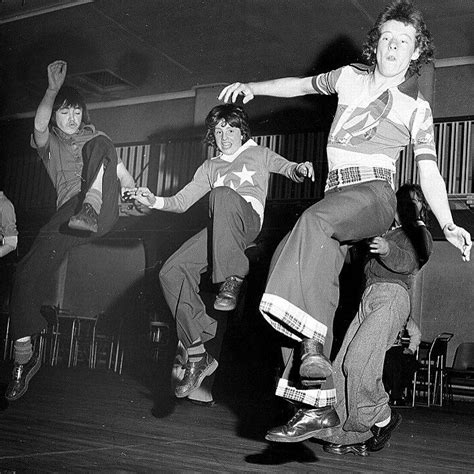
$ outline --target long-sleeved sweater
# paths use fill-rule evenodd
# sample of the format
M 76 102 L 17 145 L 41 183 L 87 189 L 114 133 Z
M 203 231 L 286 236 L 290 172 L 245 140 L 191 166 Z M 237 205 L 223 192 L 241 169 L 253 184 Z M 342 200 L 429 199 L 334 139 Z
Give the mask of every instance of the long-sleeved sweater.
M 413 277 L 428 259 L 432 251 L 432 236 L 423 224 L 413 229 L 409 236 L 402 227 L 397 228 L 389 231 L 383 236 L 387 241 L 389 246 L 389 252 L 386 256 L 376 255 L 369 259 L 364 268 L 367 286 L 374 283 L 381 282 L 391 282 L 399 284 L 407 289 L 411 287 Z
M 160 198 L 159 209 L 171 212 L 184 212 L 208 192 L 212 189 L 221 186 L 227 186 L 231 188 L 248 201 L 259 215 L 262 223 L 268 187 L 270 173 L 277 173 L 283 175 L 296 182 L 302 182 L 304 178 L 299 176 L 296 171 L 298 163 L 291 162 L 268 148 L 260 146 L 250 139 L 244 144 L 232 155 L 221 154 L 205 161 L 196 171 L 192 180 L 174 196 Z

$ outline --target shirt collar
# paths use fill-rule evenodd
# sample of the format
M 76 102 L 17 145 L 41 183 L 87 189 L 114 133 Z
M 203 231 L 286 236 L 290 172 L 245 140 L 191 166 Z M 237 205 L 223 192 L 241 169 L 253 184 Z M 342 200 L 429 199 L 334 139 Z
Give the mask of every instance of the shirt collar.
M 77 132 L 71 135 L 64 133 L 58 126 L 53 126 L 53 129 L 57 136 L 65 140 L 71 140 L 77 137 L 86 136 L 92 135 L 96 133 L 95 128 L 93 124 L 87 124 L 81 123 L 81 124 Z
M 234 161 L 237 156 L 247 149 L 254 146 L 258 146 L 256 142 L 252 139 L 249 139 L 249 140 L 239 147 L 239 148 L 234 154 L 230 155 L 228 155 L 221 153 L 217 156 L 214 158 L 219 158 L 225 161 L 230 162 Z
M 397 87 L 400 92 L 405 94 L 414 99 L 417 99 L 419 91 L 419 86 L 418 77 L 417 73 L 409 73 L 407 70 L 404 81 L 400 84 Z M 364 71 L 368 74 L 372 74 L 375 69 L 375 65 L 371 66 L 361 67 L 359 67 L 359 70 Z
M 418 75 L 414 73 L 410 75 L 407 73 L 404 81 L 398 87 L 399 91 L 405 94 L 414 99 L 418 97 L 419 90 Z

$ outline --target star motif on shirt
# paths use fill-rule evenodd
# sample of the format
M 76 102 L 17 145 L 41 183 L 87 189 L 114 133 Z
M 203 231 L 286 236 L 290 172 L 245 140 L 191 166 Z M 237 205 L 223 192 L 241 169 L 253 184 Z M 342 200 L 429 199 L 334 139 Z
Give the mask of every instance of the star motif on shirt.
M 241 172 L 234 171 L 233 174 L 237 175 L 240 179 L 240 184 L 241 186 L 244 182 L 248 182 L 253 185 L 254 185 L 254 183 L 252 177 L 256 172 L 254 171 L 247 170 L 246 165 L 244 164 Z
M 227 176 L 227 174 L 224 174 L 222 177 L 218 171 L 218 173 L 217 178 L 214 183 L 213 186 L 214 188 L 224 186 L 224 181 Z
M 236 191 L 236 188 L 233 182 L 234 181 L 230 181 L 229 187 L 233 190 Z

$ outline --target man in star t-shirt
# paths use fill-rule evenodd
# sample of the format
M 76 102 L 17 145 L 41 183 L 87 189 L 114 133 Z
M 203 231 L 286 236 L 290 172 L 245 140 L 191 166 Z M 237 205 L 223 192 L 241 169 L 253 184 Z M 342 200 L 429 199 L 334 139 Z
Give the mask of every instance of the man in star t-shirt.
M 206 142 L 220 149 L 218 155 L 205 161 L 197 170 L 191 182 L 171 198 L 154 196 L 148 188 L 139 188 L 131 191 L 136 200 L 154 209 L 182 213 L 209 192 L 210 224 L 182 245 L 165 263 L 160 272 L 160 280 L 164 295 L 176 321 L 178 338 L 186 349 L 188 360 L 185 366 L 184 378 L 176 386 L 175 395 L 180 398 L 187 397 L 200 386 L 204 378 L 214 372 L 218 363 L 205 349 L 204 343 L 216 335 L 216 321 L 206 314 L 206 308 L 199 294 L 199 282 L 210 261 L 212 266 L 212 281 L 221 285 L 214 304 L 215 310 L 230 311 L 235 308 L 241 285 L 249 270 L 249 263 L 245 253 L 246 247 L 257 238 L 262 226 L 270 173 L 281 174 L 296 182 L 302 182 L 306 176 L 314 181 L 314 171 L 311 163 L 292 163 L 268 148 L 259 146 L 251 139 L 248 116 L 242 108 L 230 103 L 214 107 L 206 118 Z M 212 254 L 208 258 L 208 248 Z

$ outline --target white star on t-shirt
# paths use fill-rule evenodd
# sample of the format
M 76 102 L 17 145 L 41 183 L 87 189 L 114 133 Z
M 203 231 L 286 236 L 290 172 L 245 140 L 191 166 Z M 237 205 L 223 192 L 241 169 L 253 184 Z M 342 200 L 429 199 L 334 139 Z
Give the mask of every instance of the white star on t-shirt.
M 244 182 L 248 182 L 253 185 L 254 185 L 254 183 L 252 177 L 256 172 L 254 171 L 247 170 L 246 165 L 244 164 L 241 172 L 238 172 L 234 171 L 233 174 L 237 175 L 240 179 L 240 184 L 241 186 Z
M 224 186 L 224 181 L 227 176 L 227 174 L 224 174 L 222 177 L 218 171 L 218 176 L 213 185 L 214 188 Z

